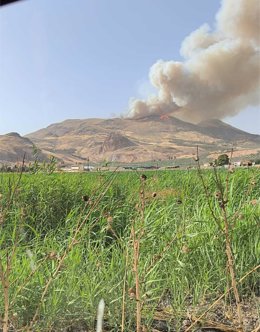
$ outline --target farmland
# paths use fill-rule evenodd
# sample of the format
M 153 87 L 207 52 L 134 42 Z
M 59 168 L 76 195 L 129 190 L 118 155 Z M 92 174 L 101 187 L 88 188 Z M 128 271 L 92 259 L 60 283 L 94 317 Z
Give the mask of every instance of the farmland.
M 104 326 L 107 331 L 135 331 L 138 327 L 138 315 L 143 329 L 165 331 L 171 327 L 178 331 L 193 330 L 191 323 L 221 296 L 225 295 L 198 323 L 203 325 L 203 319 L 232 326 L 239 326 L 234 287 L 238 292 L 241 301 L 245 332 L 257 327 L 257 302 L 259 298 L 259 272 L 258 268 L 260 253 L 259 239 L 260 213 L 260 171 L 252 168 L 236 170 L 232 173 L 227 170 L 189 170 L 133 172 L 93 172 L 73 174 L 0 174 L 0 273 L 1 277 L 0 308 L 3 329 L 26 331 L 94 331 L 97 307 L 101 297 L 105 302 Z M 234 267 L 236 286 L 230 272 L 230 263 Z M 227 241 L 233 254 L 229 262 Z M 216 318 L 216 312 L 220 315 L 223 319 Z

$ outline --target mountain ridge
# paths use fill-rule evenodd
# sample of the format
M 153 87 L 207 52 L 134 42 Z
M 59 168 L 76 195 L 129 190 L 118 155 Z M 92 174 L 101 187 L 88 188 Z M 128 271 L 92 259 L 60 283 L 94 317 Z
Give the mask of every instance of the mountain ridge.
M 65 163 L 84 162 L 89 159 L 95 162 L 107 161 L 132 162 L 170 159 L 174 157 L 181 158 L 193 157 L 196 146 L 199 146 L 202 155 L 210 157 L 227 149 L 233 147 L 236 152 L 242 155 L 259 153 L 260 147 L 260 135 L 251 134 L 229 125 L 218 119 L 203 121 L 197 125 L 178 119 L 171 115 L 156 115 L 152 114 L 138 119 L 123 118 L 101 119 L 97 118 L 85 119 L 69 119 L 53 124 L 24 136 L 9 134 L 9 141 L 17 138 L 17 145 L 23 138 L 25 146 L 35 146 L 41 150 L 42 158 L 52 155 Z M 0 161 L 5 150 L 2 142 L 4 136 L 8 137 L 8 135 L 0 135 Z M 13 155 L 9 159 L 15 159 Z
M 8 162 L 15 163 L 19 163 L 25 160 L 30 161 L 35 159 L 34 154 L 36 147 L 35 145 L 29 138 L 21 136 L 20 134 L 15 132 L 11 132 L 4 135 L 0 135 L 0 162 L 3 163 Z M 48 160 L 47 155 L 39 151 L 38 155 L 41 160 Z

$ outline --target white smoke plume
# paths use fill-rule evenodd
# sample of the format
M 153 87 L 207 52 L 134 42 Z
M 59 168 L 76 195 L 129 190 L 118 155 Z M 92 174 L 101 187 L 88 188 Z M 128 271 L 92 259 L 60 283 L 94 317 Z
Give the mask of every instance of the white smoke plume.
M 149 77 L 151 83 L 158 91 L 158 96 L 152 96 L 146 100 L 139 100 L 135 99 L 130 101 L 128 117 L 141 117 L 152 113 L 163 114 L 175 112 L 182 118 L 194 122 L 215 118 L 219 119 L 236 114 L 248 106 L 260 104 L 260 95 L 259 91 L 260 79 L 260 59 L 259 55 L 260 45 L 260 0 L 223 0 L 221 7 L 216 16 L 216 26 L 213 31 L 206 23 L 191 33 L 182 43 L 180 52 L 184 59 L 182 62 L 158 60 L 150 69 Z

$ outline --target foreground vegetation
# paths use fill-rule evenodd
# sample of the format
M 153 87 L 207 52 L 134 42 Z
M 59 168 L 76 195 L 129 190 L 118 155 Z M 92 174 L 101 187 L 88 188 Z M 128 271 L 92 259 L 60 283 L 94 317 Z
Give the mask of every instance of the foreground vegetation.
M 193 317 L 185 328 L 183 321 L 192 310 L 211 303 L 226 292 L 224 299 L 227 306 L 235 301 L 233 282 L 229 264 L 234 265 L 235 281 L 247 276 L 235 285 L 243 301 L 253 301 L 259 294 L 259 276 L 257 267 L 259 263 L 260 173 L 258 169 L 240 169 L 231 174 L 227 171 L 171 171 L 108 173 L 56 174 L 0 174 L 0 251 L 1 298 L 0 307 L 3 329 L 43 331 L 62 331 L 69 327 L 73 331 L 79 329 L 94 331 L 97 306 L 102 297 L 105 302 L 105 327 L 112 331 L 135 331 L 140 323 L 149 331 L 155 322 L 162 321 L 168 326 L 174 326 L 178 332 L 189 328 Z M 227 257 L 227 235 L 232 250 L 231 264 Z

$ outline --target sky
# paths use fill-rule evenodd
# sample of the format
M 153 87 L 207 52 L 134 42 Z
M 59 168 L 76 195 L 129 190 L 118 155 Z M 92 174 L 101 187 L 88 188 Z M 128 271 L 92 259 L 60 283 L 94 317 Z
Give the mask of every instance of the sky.
M 0 135 L 13 131 L 24 135 L 54 123 L 68 119 L 105 118 L 121 116 L 127 113 L 130 98 L 145 98 L 154 90 L 149 81 L 149 69 L 159 59 L 183 61 L 180 51 L 181 45 L 186 36 L 206 22 L 214 28 L 215 16 L 221 4 L 219 0 L 75 0 L 27 0 L 0 8 Z M 260 122 L 259 107 L 248 107 L 236 116 L 225 119 L 228 123 L 248 132 L 260 134 Z

